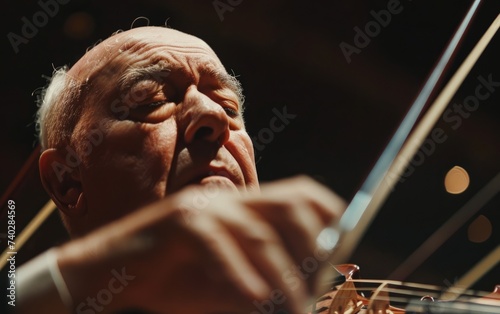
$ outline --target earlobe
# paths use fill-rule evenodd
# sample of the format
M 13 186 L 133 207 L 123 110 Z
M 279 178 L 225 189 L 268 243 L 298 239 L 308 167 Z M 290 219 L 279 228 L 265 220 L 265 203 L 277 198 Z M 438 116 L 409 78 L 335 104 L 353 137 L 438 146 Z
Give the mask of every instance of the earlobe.
M 52 148 L 42 152 L 39 161 L 40 174 L 42 183 L 44 187 L 56 204 L 58 208 L 70 217 L 81 216 L 85 214 L 87 209 L 78 167 L 70 167 L 66 161 L 65 154 L 59 150 Z

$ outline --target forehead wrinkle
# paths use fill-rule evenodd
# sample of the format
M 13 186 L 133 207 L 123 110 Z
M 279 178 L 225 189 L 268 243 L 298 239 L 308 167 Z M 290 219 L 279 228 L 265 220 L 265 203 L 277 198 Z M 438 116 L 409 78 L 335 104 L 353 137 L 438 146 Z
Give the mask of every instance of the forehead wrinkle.
M 145 45 L 137 41 L 130 40 L 121 46 L 123 48 L 113 56 L 109 56 L 100 62 L 99 66 L 95 67 L 88 75 L 86 81 L 89 86 L 93 86 L 94 101 L 98 101 L 110 94 L 117 92 L 122 92 L 125 90 L 120 90 L 123 84 L 132 84 L 134 79 L 139 78 L 143 75 L 146 76 L 150 74 L 151 78 L 164 77 L 164 73 L 159 73 L 156 71 L 168 70 L 167 66 L 160 59 L 161 66 L 156 63 L 156 67 L 151 60 L 152 51 L 144 50 Z M 107 84 L 110 80 L 116 82 L 112 88 L 106 89 L 98 88 L 103 84 Z M 151 67 L 150 70 L 146 68 Z
M 225 70 L 221 71 L 213 61 L 206 58 L 197 58 L 190 60 L 184 56 L 176 54 L 169 54 L 168 56 L 164 53 L 149 56 L 138 62 L 128 67 L 118 79 L 118 85 L 122 90 L 127 89 L 140 80 L 152 79 L 158 81 L 162 81 L 172 72 L 176 72 L 181 73 L 192 81 L 196 81 L 197 75 L 207 75 L 215 78 L 223 85 L 231 88 L 237 90 L 237 88 L 234 84 L 233 77 L 226 73 Z M 194 63 L 194 69 L 189 63 Z
M 112 77 L 115 73 L 119 73 L 121 69 L 134 62 L 133 57 L 143 55 L 145 56 L 138 62 L 146 60 L 150 52 L 147 46 L 147 42 L 142 41 L 135 38 L 128 38 L 123 42 L 120 41 L 108 43 L 112 38 L 112 36 L 85 54 L 83 58 L 76 64 L 81 69 L 78 69 L 79 74 L 84 77 L 87 82 L 99 77 L 107 76 Z M 109 47 L 114 47 L 114 49 L 109 49 Z
M 133 30 L 119 33 L 108 38 L 91 49 L 79 60 L 79 66 L 73 67 L 72 72 L 83 81 L 87 81 L 93 77 L 95 73 L 105 67 L 115 59 L 124 55 L 137 56 L 142 55 L 146 57 L 161 50 L 170 54 L 177 52 L 181 54 L 203 54 L 208 55 L 218 61 L 218 58 L 211 48 L 203 41 L 198 38 L 183 33 L 180 37 L 175 30 L 172 35 L 165 35 L 166 29 L 158 28 L 148 28 L 146 33 L 140 29 Z M 79 68 L 76 72 L 74 68 Z
M 243 111 L 243 95 L 241 85 L 235 77 L 227 72 L 214 52 L 207 46 L 181 46 L 154 41 L 150 42 L 143 39 L 133 39 L 121 44 L 119 51 L 113 56 L 109 56 L 89 75 L 88 81 L 97 84 L 96 80 L 101 81 L 116 80 L 118 91 L 126 92 L 134 84 L 144 79 L 166 78 L 165 73 L 180 72 L 194 82 L 197 76 L 208 76 L 214 78 L 221 86 L 230 90 L 237 96 L 240 106 L 240 111 Z M 155 80 L 161 82 L 164 80 Z
M 193 53 L 193 46 L 187 50 L 179 49 L 171 49 L 172 47 L 179 48 L 186 48 L 172 45 L 163 45 L 155 43 L 145 43 L 142 45 L 133 45 L 121 52 L 128 55 L 132 58 L 136 57 L 138 60 L 127 68 L 118 80 L 119 87 L 123 90 L 128 88 L 136 82 L 142 80 L 150 78 L 158 78 L 165 77 L 165 72 L 170 72 L 175 71 L 189 73 L 189 60 Z M 205 58 L 196 57 L 196 59 L 204 59 L 203 64 L 213 63 L 214 61 L 218 60 L 215 55 L 208 54 L 206 49 L 202 48 L 195 52 L 209 57 Z

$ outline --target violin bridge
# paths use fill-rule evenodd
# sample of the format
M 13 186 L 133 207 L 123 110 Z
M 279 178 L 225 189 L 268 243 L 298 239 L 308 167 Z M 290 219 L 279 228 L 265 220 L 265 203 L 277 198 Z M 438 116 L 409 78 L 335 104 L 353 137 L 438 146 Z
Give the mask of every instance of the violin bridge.
M 356 289 L 352 280 L 348 280 L 343 284 L 341 285 L 331 303 L 328 314 L 353 314 L 357 313 L 361 310 L 362 306 L 362 302 L 358 299 L 358 295 Z

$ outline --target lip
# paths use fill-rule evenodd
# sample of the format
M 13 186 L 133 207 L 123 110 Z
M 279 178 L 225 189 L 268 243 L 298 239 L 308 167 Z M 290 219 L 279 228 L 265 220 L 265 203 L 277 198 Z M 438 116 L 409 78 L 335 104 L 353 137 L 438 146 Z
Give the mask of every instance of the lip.
M 231 183 L 236 186 L 240 185 L 235 175 L 226 168 L 222 167 L 208 167 L 208 169 L 204 169 L 201 173 L 196 174 L 193 179 L 189 180 L 184 186 L 195 184 L 204 184 L 208 182 L 218 181 L 222 182 Z
M 218 191 L 220 189 L 237 191 L 238 189 L 235 183 L 226 177 L 222 176 L 210 176 L 203 178 L 198 184 L 202 186 L 209 186 L 213 188 L 215 187 Z
M 211 180 L 215 182 L 223 182 L 230 184 L 238 189 L 242 188 L 245 189 L 246 185 L 245 175 L 238 162 L 228 151 L 223 148 L 218 150 L 215 156 L 196 155 L 198 147 L 196 146 L 194 150 L 190 150 L 186 148 L 181 149 L 173 162 L 169 173 L 167 185 L 167 194 L 171 194 L 185 188 L 190 185 L 201 185 L 203 178 L 213 177 Z

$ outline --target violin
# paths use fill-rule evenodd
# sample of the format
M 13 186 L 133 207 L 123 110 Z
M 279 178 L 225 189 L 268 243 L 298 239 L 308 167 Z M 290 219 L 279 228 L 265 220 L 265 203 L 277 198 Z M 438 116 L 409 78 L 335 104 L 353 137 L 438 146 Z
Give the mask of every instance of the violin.
M 461 291 L 461 298 L 450 300 L 450 293 L 444 292 L 442 288 L 431 285 L 384 280 L 365 280 L 359 279 L 359 266 L 352 264 L 343 264 L 332 267 L 340 274 L 333 282 L 331 290 L 316 300 L 316 303 L 307 308 L 307 314 L 419 314 L 445 313 L 450 314 L 500 313 L 500 285 L 497 285 L 492 293 L 481 293 L 470 291 Z
M 495 20 L 435 100 L 430 105 L 430 97 L 435 92 L 440 81 L 481 2 L 476 0 L 470 8 L 431 74 L 402 122 L 361 187 L 355 195 L 339 222 L 323 230 L 317 239 L 318 246 L 333 253 L 329 264 L 338 266 L 323 269 L 320 278 L 333 278 L 332 269 L 341 274 L 343 283 L 338 284 L 337 278 L 330 290 L 316 300 L 315 304 L 308 310 L 308 314 L 359 314 L 440 313 L 458 314 L 463 313 L 500 313 L 500 285 L 496 285 L 493 292 L 479 294 L 467 291 L 463 288 L 452 287 L 446 290 L 435 286 L 384 280 L 364 280 L 354 279 L 359 270 L 358 266 L 351 264 L 340 264 L 349 258 L 364 232 L 400 176 L 407 163 L 415 153 L 483 51 L 500 27 L 500 14 Z M 462 286 L 468 287 L 476 279 L 482 276 L 500 260 L 500 249 L 496 248 L 486 259 L 485 265 L 479 265 L 464 279 Z M 416 127 L 415 124 L 426 107 L 429 108 Z M 404 265 L 406 273 L 412 272 L 411 266 Z M 413 265 L 418 264 L 412 260 Z

